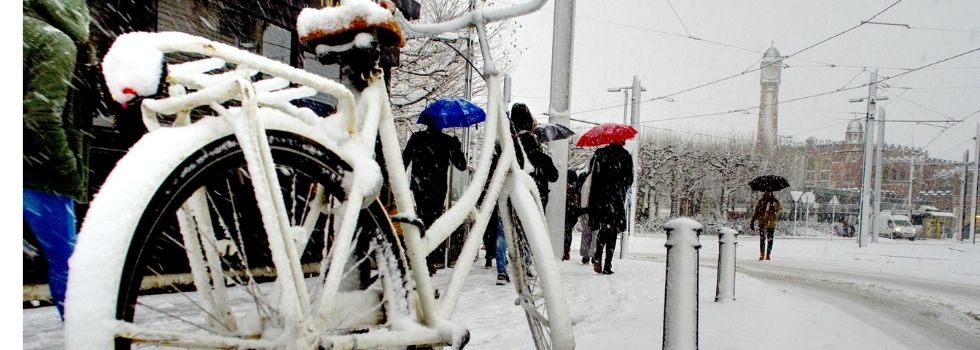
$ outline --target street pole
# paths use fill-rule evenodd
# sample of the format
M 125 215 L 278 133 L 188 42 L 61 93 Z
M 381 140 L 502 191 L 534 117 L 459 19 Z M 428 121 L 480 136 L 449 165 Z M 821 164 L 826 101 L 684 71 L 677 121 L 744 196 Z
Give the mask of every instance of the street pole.
M 877 122 L 878 126 L 877 135 L 877 148 L 875 154 L 875 168 L 874 191 L 874 196 L 873 217 L 877 218 L 881 211 L 882 194 L 881 193 L 882 167 L 882 161 L 884 145 L 885 115 L 885 110 L 881 107 L 878 111 Z M 876 220 L 872 220 L 871 225 L 872 234 L 871 237 L 873 243 L 877 243 L 879 236 Z M 908 216 L 911 218 L 911 211 Z
M 797 230 L 798 214 L 798 201 L 794 201 L 794 217 L 793 234 L 794 238 L 798 236 Z
M 635 230 L 636 209 L 637 199 L 637 177 L 639 170 L 638 154 L 642 133 L 640 133 L 632 140 L 632 144 L 629 150 L 632 156 L 633 170 L 633 180 L 630 188 L 631 194 L 629 204 L 629 210 L 627 219 L 628 223 L 627 230 L 622 240 L 620 258 L 623 258 L 628 252 L 628 241 L 630 236 L 634 234 Z M 635 128 L 639 129 L 641 101 L 643 88 L 637 75 L 633 75 L 631 108 L 630 125 Z
M 976 238 L 975 229 L 977 206 L 976 207 L 977 199 L 977 185 L 980 166 L 980 157 L 975 157 L 977 161 L 974 162 L 973 167 L 973 180 L 971 188 L 971 213 L 969 219 L 970 225 L 970 229 L 969 233 L 973 244 L 975 244 Z M 980 155 L 980 122 L 978 122 L 976 134 L 974 138 L 975 144 L 975 154 Z
M 504 108 L 510 106 L 512 95 L 512 80 L 510 74 L 505 74 L 504 79 L 504 89 L 503 93 L 504 101 Z
M 452 206 L 453 202 L 461 196 L 470 181 L 470 174 L 468 170 L 459 170 L 453 169 L 453 171 L 460 175 L 454 185 L 453 195 L 449 197 L 451 202 L 446 205 L 446 208 Z M 470 225 L 462 225 L 463 237 L 458 237 L 454 233 L 447 242 L 444 251 L 444 263 L 446 267 L 450 266 L 450 253 L 455 249 L 454 245 L 462 245 L 469 233 Z M 473 82 L 473 67 L 469 64 L 465 64 L 464 87 L 464 99 L 468 101 L 472 101 Z M 462 129 L 462 149 L 464 158 L 466 165 L 470 164 L 470 156 L 471 138 L 470 127 Z M 466 37 L 466 58 L 467 62 L 472 62 L 474 54 L 473 35 L 473 27 L 468 27 Z M 476 5 L 475 0 L 469 0 L 469 11 L 474 10 Z
M 549 122 L 570 127 L 570 95 L 572 79 L 572 62 L 574 35 L 575 0 L 556 0 L 554 7 L 554 17 L 551 72 L 550 107 L 548 112 Z M 549 203 L 545 211 L 548 219 L 548 225 L 553 251 L 556 257 L 561 257 L 563 253 L 564 230 L 568 155 L 568 139 L 549 142 L 549 151 L 559 176 L 557 181 L 550 185 Z
M 912 214 L 912 196 L 914 176 L 914 156 L 910 159 L 909 170 L 909 180 L 908 191 L 907 208 L 910 215 Z
M 969 149 L 964 150 L 964 151 L 961 176 L 959 201 L 957 221 L 957 226 L 955 236 L 957 241 L 965 239 L 962 235 L 965 224 L 965 200 L 967 184 L 966 176 L 968 172 L 969 162 Z
M 908 192 L 907 209 L 910 216 L 911 217 L 913 209 L 912 206 L 912 200 L 914 173 L 914 161 L 915 157 L 914 146 L 914 139 L 915 129 L 913 124 L 911 140 L 912 147 L 909 148 L 910 161 L 909 166 L 909 177 Z
M 865 128 L 865 136 L 864 157 L 862 177 L 860 218 L 857 238 L 859 247 L 866 247 L 866 240 L 870 231 L 870 224 L 874 219 L 871 209 L 870 186 L 873 154 L 874 124 L 875 100 L 877 96 L 877 70 L 871 72 L 871 77 L 869 87 L 869 94 L 867 98 L 867 110 Z
M 832 226 L 836 223 L 835 217 L 836 219 L 836 204 L 835 202 L 832 206 L 832 218 L 831 223 L 832 227 L 834 227 L 836 226 Z M 831 240 L 833 237 L 833 232 L 831 235 Z
M 624 103 L 623 122 L 624 124 L 628 123 L 628 113 L 627 113 L 629 106 L 630 108 L 629 90 L 624 88 L 622 91 L 624 94 Z

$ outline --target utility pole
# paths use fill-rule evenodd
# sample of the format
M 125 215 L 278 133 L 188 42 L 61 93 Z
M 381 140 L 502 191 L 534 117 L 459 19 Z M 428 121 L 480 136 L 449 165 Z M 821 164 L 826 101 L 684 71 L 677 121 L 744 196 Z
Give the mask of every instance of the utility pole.
M 967 176 L 970 158 L 969 154 L 969 149 L 965 149 L 963 156 L 963 167 L 960 178 L 961 179 L 960 186 L 959 204 L 957 214 L 957 223 L 955 235 L 955 239 L 959 241 L 965 239 L 962 235 L 965 222 L 965 200 L 967 185 L 966 175 Z
M 550 104 L 548 113 L 549 122 L 570 127 L 570 95 L 572 78 L 571 73 L 574 36 L 575 0 L 556 0 L 554 8 L 553 42 L 552 46 Z M 549 142 L 549 148 L 551 156 L 559 176 L 558 180 L 550 185 L 549 203 L 545 211 L 547 218 L 553 252 L 559 259 L 563 253 L 565 211 L 568 158 L 568 139 Z
M 878 111 L 878 117 L 877 122 L 878 126 L 877 137 L 877 148 L 875 154 L 874 204 L 873 207 L 874 218 L 880 215 L 882 198 L 881 190 L 883 154 L 884 145 L 885 115 L 885 110 L 881 107 Z M 871 236 L 873 243 L 878 243 L 879 234 L 878 233 L 879 229 L 876 222 L 878 220 L 873 220 L 871 224 L 872 235 Z M 911 218 L 911 211 L 908 216 Z
M 512 98 L 512 80 L 510 74 L 505 74 L 504 79 L 504 89 L 503 93 L 504 101 L 504 106 L 505 108 L 509 106 L 511 102 Z
M 872 213 L 870 192 L 871 180 L 872 161 L 873 157 L 874 120 L 875 105 L 877 100 L 886 100 L 887 96 L 877 97 L 877 69 L 871 73 L 868 98 L 863 98 L 851 99 L 850 102 L 867 102 L 867 110 L 865 128 L 865 138 L 863 170 L 862 174 L 861 201 L 859 228 L 857 238 L 859 247 L 865 247 L 867 244 L 866 240 L 869 234 L 871 224 L 874 220 L 874 213 Z
M 977 208 L 976 204 L 977 200 L 977 185 L 980 166 L 980 157 L 974 157 L 978 159 L 973 163 L 973 180 L 971 188 L 971 211 L 969 219 L 970 225 L 970 229 L 969 233 L 973 244 L 975 244 L 976 239 L 975 228 Z M 975 144 L 975 154 L 980 155 L 980 122 L 978 122 L 976 134 L 974 138 Z
M 914 176 L 914 161 L 915 157 L 913 155 L 910 160 L 909 167 L 909 180 L 908 189 L 907 208 L 910 216 L 912 213 L 912 196 Z
M 912 131 L 911 142 L 911 146 L 909 149 L 909 176 L 908 191 L 907 208 L 910 219 L 913 212 L 912 204 L 912 200 L 914 173 L 914 168 L 915 152 L 914 145 L 915 125 L 913 125 Z
M 627 220 L 627 231 L 624 236 L 621 245 L 622 248 L 620 258 L 623 258 L 628 253 L 628 241 L 630 236 L 634 234 L 635 230 L 636 209 L 637 199 L 637 191 L 638 185 L 637 180 L 639 169 L 638 155 L 642 134 L 640 134 L 632 140 L 632 144 L 629 150 L 632 156 L 633 170 L 633 179 L 630 191 L 629 210 Z M 642 86 L 638 76 L 634 75 L 631 89 L 633 93 L 631 104 L 631 110 L 630 123 L 634 128 L 639 129 L 641 101 L 642 91 L 646 90 Z

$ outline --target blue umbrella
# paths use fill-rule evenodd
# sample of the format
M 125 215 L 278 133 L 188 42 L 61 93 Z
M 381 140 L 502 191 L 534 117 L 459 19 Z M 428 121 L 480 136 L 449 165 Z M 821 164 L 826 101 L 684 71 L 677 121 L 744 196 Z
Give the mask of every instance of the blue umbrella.
M 486 120 L 486 113 L 479 107 L 471 102 L 464 99 L 440 99 L 430 103 L 421 113 L 417 123 L 433 126 L 437 128 L 444 128 L 467 127 L 482 122 Z

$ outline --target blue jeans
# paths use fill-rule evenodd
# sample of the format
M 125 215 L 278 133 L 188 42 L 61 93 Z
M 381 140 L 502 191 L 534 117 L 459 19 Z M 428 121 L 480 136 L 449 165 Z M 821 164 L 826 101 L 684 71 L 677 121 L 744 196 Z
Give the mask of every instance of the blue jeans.
M 507 255 L 505 234 L 504 234 L 502 222 L 498 215 L 497 220 L 497 243 L 495 256 L 496 262 L 496 266 L 498 274 L 506 274 L 507 260 Z
M 74 210 L 74 201 L 69 197 L 56 194 L 24 189 L 23 194 L 23 212 L 24 218 L 39 242 L 48 262 L 48 282 L 53 301 L 63 320 L 64 314 L 64 301 L 68 275 L 68 260 L 73 251 L 76 239 L 76 220 Z

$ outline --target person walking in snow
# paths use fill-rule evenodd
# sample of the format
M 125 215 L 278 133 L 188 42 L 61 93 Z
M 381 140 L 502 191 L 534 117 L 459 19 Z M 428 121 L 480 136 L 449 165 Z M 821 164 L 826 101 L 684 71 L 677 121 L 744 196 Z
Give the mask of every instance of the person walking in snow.
M 462 150 L 460 141 L 455 137 L 445 134 L 433 124 L 428 124 L 426 130 L 415 133 L 410 137 L 403 153 L 404 166 L 411 167 L 411 177 L 410 188 L 416 201 L 419 218 L 427 228 L 445 211 L 445 203 L 447 190 L 448 167 L 450 163 L 456 168 L 462 171 L 466 169 L 466 163 Z M 426 260 L 431 274 L 435 272 L 435 263 L 444 253 L 442 247 L 432 252 Z
M 68 101 L 80 46 L 88 44 L 91 18 L 85 0 L 23 0 L 23 7 L 23 136 L 23 217 L 29 228 L 34 232 L 47 258 L 49 286 L 53 301 L 60 315 L 64 320 L 64 303 L 68 273 L 68 260 L 72 253 L 76 239 L 75 201 L 86 201 L 87 180 L 85 141 L 75 122 L 75 116 Z
M 570 168 L 567 172 L 566 193 L 564 240 L 562 260 L 570 260 L 570 251 L 572 239 L 572 232 L 580 214 L 580 187 L 581 183 L 578 179 L 576 171 Z
M 774 236 L 774 230 L 777 224 L 778 215 L 781 210 L 780 202 L 775 197 L 772 192 L 766 191 L 758 202 L 755 208 L 753 217 L 750 222 L 750 229 L 755 230 L 755 223 L 759 222 L 760 255 L 759 260 L 770 260 L 770 256 L 772 248 Z
M 591 180 L 588 203 L 589 224 L 596 233 L 596 246 L 593 258 L 593 265 L 595 273 L 608 274 L 613 274 L 611 266 L 617 235 L 626 230 L 626 194 L 633 181 L 633 168 L 632 157 L 624 147 L 625 141 L 612 143 L 597 150 L 590 163 Z
M 588 205 L 588 200 L 590 195 L 591 183 L 591 173 L 588 173 L 588 167 L 582 173 L 578 175 L 579 185 L 579 223 L 581 228 L 580 247 L 580 255 L 582 260 L 582 264 L 590 264 L 595 253 L 595 246 L 596 244 L 595 233 L 590 226 L 589 222 Z
M 550 192 L 548 183 L 552 182 L 556 182 L 559 176 L 558 171 L 551 158 L 545 151 L 540 143 L 532 132 L 536 126 L 536 122 L 527 106 L 522 103 L 515 103 L 512 107 L 510 118 L 511 118 L 513 128 L 519 141 L 533 168 L 531 175 L 535 182 L 540 195 L 543 207 L 547 207 L 548 200 L 548 196 Z M 523 158 L 519 156 L 518 160 L 523 167 Z
M 495 203 L 491 218 L 486 227 L 483 238 L 485 250 L 485 268 L 489 269 L 493 260 L 496 260 L 496 266 L 497 274 L 496 285 L 504 285 L 510 282 L 509 277 L 506 271 L 507 261 L 507 255 L 505 235 L 503 231 L 503 225 L 499 213 L 499 207 Z M 501 148 L 499 142 L 495 146 L 495 152 L 492 158 L 489 173 L 492 175 L 496 168 L 501 152 Z M 484 197 L 489 186 L 489 181 L 485 186 L 484 191 L 479 199 L 479 206 L 483 206 Z

